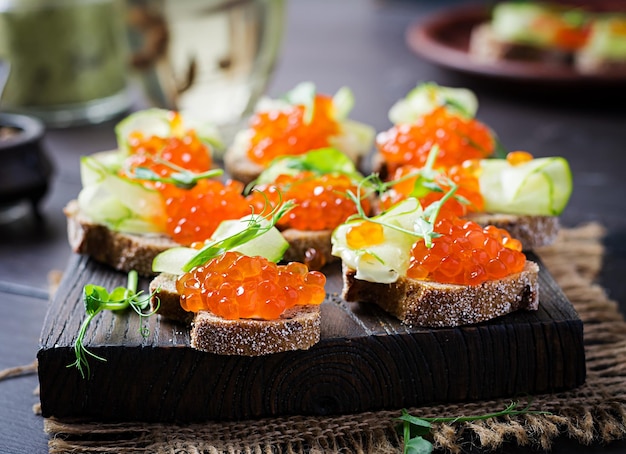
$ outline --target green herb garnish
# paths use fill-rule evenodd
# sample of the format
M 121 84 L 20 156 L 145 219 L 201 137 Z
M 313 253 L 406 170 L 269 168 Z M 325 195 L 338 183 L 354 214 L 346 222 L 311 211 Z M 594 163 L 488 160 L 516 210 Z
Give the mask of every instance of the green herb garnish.
M 433 423 L 448 423 L 469 422 L 489 419 L 506 416 L 512 416 L 529 414 L 534 415 L 547 415 L 551 414 L 550 412 L 530 410 L 531 401 L 524 408 L 518 409 L 518 402 L 511 402 L 505 409 L 497 412 L 480 415 L 449 417 L 441 417 L 421 418 L 413 416 L 406 411 L 408 410 L 402 410 L 402 416 L 398 418 L 402 422 L 401 427 L 404 439 L 403 454 L 430 454 L 434 448 L 432 442 L 425 438 L 430 435 Z
M 84 378 L 90 378 L 90 366 L 87 359 L 90 356 L 101 361 L 106 361 L 106 359 L 95 354 L 87 349 L 84 344 L 86 332 L 92 320 L 101 312 L 105 310 L 118 311 L 125 310 L 130 307 L 142 318 L 151 316 L 158 310 L 158 306 L 153 310 L 146 313 L 145 310 L 150 307 L 150 301 L 152 294 L 141 298 L 143 292 L 137 292 L 138 276 L 137 271 L 131 270 L 128 274 L 127 287 L 117 287 L 110 292 L 101 286 L 90 284 L 85 285 L 83 289 L 83 300 L 87 317 L 82 323 L 74 345 L 76 360 L 66 367 L 76 367 Z M 140 332 L 143 337 L 148 337 L 149 329 L 141 324 Z
M 245 229 L 230 236 L 222 239 L 210 242 L 205 246 L 190 260 L 182 267 L 183 271 L 187 272 L 195 267 L 200 266 L 232 249 L 262 235 L 274 227 L 278 220 L 296 205 L 294 201 L 290 200 L 278 205 L 268 215 L 257 214 L 253 214 L 243 221 L 248 224 Z
M 443 183 L 450 188 L 438 201 L 432 203 L 423 210 L 423 214 L 415 222 L 413 230 L 405 229 L 397 225 L 381 221 L 378 216 L 369 217 L 363 209 L 360 202 L 365 196 L 362 188 L 366 185 L 375 185 L 377 192 L 384 192 L 398 182 L 383 183 L 376 174 L 370 175 L 362 180 L 358 186 L 356 194 L 349 191 L 347 195 L 354 202 L 358 213 L 350 217 L 348 221 L 360 219 L 379 224 L 413 236 L 423 238 L 426 246 L 431 248 L 433 239 L 441 235 L 434 231 L 434 226 L 442 206 L 448 200 L 453 197 L 458 189 L 458 185 L 448 177 L 433 168 L 436 157 L 440 149 L 436 144 L 430 151 L 425 166 L 415 173 L 406 176 L 407 179 L 418 175 L 411 197 L 419 198 L 432 191 L 443 192 L 437 181 Z M 462 201 L 468 202 L 463 198 L 458 198 Z

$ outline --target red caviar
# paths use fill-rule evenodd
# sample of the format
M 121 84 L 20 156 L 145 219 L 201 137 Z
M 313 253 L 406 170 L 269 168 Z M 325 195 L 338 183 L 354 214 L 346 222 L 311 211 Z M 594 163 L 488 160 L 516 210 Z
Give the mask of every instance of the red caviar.
M 469 159 L 480 159 L 492 155 L 495 149 L 495 139 L 488 127 L 474 119 L 466 119 L 451 112 L 443 107 L 439 107 L 432 112 L 421 117 L 412 124 L 401 124 L 379 134 L 376 140 L 377 146 L 391 174 L 400 166 L 405 165 L 424 166 L 431 148 L 436 144 L 440 147 L 435 161 L 434 168 L 447 167 L 460 164 Z
M 177 243 L 188 244 L 206 240 L 212 235 L 219 224 L 225 220 L 238 219 L 250 213 L 251 209 L 242 193 L 244 188 L 242 183 L 232 180 L 223 183 L 217 180 L 205 179 L 200 181 L 191 189 L 181 189 L 169 184 L 163 185 L 162 192 L 165 198 L 165 205 L 167 217 L 166 228 L 167 232 Z
M 278 221 L 277 226 L 282 229 L 291 228 L 302 230 L 322 230 L 333 229 L 343 222 L 350 216 L 357 213 L 357 208 L 355 204 L 347 195 L 348 191 L 357 192 L 356 186 L 348 176 L 340 174 L 333 174 L 317 175 L 309 170 L 293 175 L 280 175 L 274 183 L 257 186 L 249 199 L 257 212 L 261 211 L 268 200 L 273 207 L 278 204 L 282 195 L 282 200 L 294 200 L 297 205 Z M 371 209 L 368 200 L 362 199 L 361 204 L 366 213 Z
M 194 312 L 207 310 L 221 317 L 228 319 L 250 318 L 268 320 L 277 319 L 284 311 L 297 305 L 320 305 L 326 296 L 324 288 L 326 278 L 322 273 L 308 270 L 305 264 L 295 262 L 285 265 L 278 265 L 260 256 L 252 257 L 229 251 L 204 265 L 180 276 L 176 284 L 183 310 Z
M 221 221 L 240 218 L 251 212 L 243 194 L 243 184 L 233 181 L 223 182 L 216 180 L 202 179 L 192 189 L 183 189 L 169 183 L 157 182 L 144 183 L 160 192 L 164 200 L 166 219 L 153 221 L 164 224 L 164 229 L 177 243 L 184 244 L 205 240 L 211 236 Z M 210 170 L 212 166 L 211 154 L 208 146 L 200 141 L 194 130 L 183 130 L 179 113 L 172 112 L 170 122 L 174 133 L 171 137 L 145 136 L 139 132 L 131 132 L 129 140 L 131 154 L 125 163 L 130 171 L 138 167 L 148 168 L 161 177 L 167 177 L 178 171 L 162 162 L 164 161 L 194 173 L 201 173 Z
M 170 122 L 174 131 L 178 130 L 179 134 L 175 134 L 169 137 L 147 136 L 138 131 L 132 132 L 129 137 L 130 155 L 127 162 L 131 169 L 138 167 L 147 167 L 161 176 L 168 176 L 173 172 L 172 168 L 156 162 L 157 160 L 166 161 L 190 171 L 198 173 L 210 170 L 212 165 L 211 151 L 206 144 L 201 141 L 193 129 L 186 130 L 182 129 L 180 114 L 171 111 Z
M 436 182 L 444 192 L 431 191 L 418 199 L 424 208 L 432 203 L 441 199 L 450 189 L 444 178 L 445 175 L 459 187 L 454 194 L 465 199 L 470 203 L 466 204 L 453 197 L 445 202 L 438 216 L 443 217 L 455 216 L 462 217 L 472 212 L 481 212 L 484 208 L 484 201 L 481 193 L 478 177 L 479 168 L 476 160 L 465 161 L 462 165 L 455 165 L 442 172 L 441 176 Z M 391 181 L 399 181 L 381 197 L 381 209 L 387 209 L 411 195 L 418 177 L 419 168 L 412 166 L 402 166 L 397 169 Z M 416 175 L 412 177 L 407 177 L 412 174 Z
M 479 285 L 485 281 L 501 279 L 511 274 L 521 272 L 525 265 L 526 259 L 519 241 L 512 238 L 507 231 L 493 226 L 482 227 L 475 223 L 458 218 L 443 218 L 436 222 L 434 230 L 442 235 L 433 239 L 433 248 L 427 248 L 423 240 L 416 242 L 412 248 L 410 263 L 407 274 L 409 278 L 461 285 Z
M 334 118 L 334 108 L 330 97 L 318 94 L 314 98 L 313 114 L 311 118 L 306 118 L 309 114 L 303 105 L 296 105 L 282 111 L 276 110 L 261 112 L 252 117 L 250 126 L 253 131 L 248 152 L 248 156 L 253 162 L 265 166 L 277 157 L 288 155 L 300 155 L 312 150 L 326 147 L 330 145 L 329 139 L 340 132 L 339 124 Z

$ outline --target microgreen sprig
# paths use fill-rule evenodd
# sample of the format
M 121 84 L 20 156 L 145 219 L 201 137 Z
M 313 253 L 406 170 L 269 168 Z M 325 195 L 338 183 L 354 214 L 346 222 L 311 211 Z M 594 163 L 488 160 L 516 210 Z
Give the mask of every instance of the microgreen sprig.
M 212 169 L 205 172 L 196 173 L 161 158 L 155 156 L 154 162 L 161 164 L 175 171 L 167 177 L 163 177 L 150 169 L 145 167 L 136 167 L 132 173 L 127 171 L 126 174 L 129 178 L 147 181 L 154 181 L 172 184 L 182 189 L 192 189 L 200 180 L 217 177 L 223 174 L 223 169 Z
M 513 416 L 529 414 L 532 415 L 547 415 L 551 412 L 530 410 L 531 402 L 522 408 L 518 408 L 518 402 L 511 402 L 506 408 L 501 411 L 479 415 L 462 416 L 452 417 L 428 417 L 420 418 L 409 414 L 406 409 L 402 410 L 402 415 L 397 419 L 401 421 L 401 428 L 403 433 L 404 443 L 403 454 L 430 454 L 433 450 L 433 444 L 428 439 L 424 438 L 430 435 L 433 423 L 449 423 L 470 422 L 495 418 L 506 416 Z
M 88 350 L 84 344 L 84 339 L 88 328 L 92 320 L 103 310 L 121 311 L 131 307 L 142 319 L 156 313 L 159 305 L 153 310 L 145 312 L 150 306 L 150 301 L 152 294 L 142 297 L 143 292 L 137 292 L 138 276 L 137 271 L 131 270 L 128 274 L 127 287 L 117 287 L 110 292 L 101 286 L 90 284 L 84 286 L 82 295 L 87 317 L 82 323 L 74 345 L 74 351 L 76 360 L 66 367 L 76 367 L 84 378 L 89 378 L 91 373 L 88 356 L 101 361 L 107 360 Z M 140 327 L 140 332 L 143 337 L 149 336 L 149 330 L 142 323 Z
M 429 152 L 425 165 L 418 170 L 406 175 L 399 180 L 384 183 L 377 174 L 372 174 L 362 180 L 357 187 L 357 193 L 348 191 L 347 195 L 354 202 L 358 212 L 348 220 L 360 219 L 375 223 L 424 239 L 426 247 L 432 247 L 432 240 L 440 235 L 434 231 L 434 226 L 443 205 L 450 199 L 454 197 L 462 203 L 469 204 L 469 200 L 457 195 L 458 185 L 443 173 L 434 168 L 434 163 L 440 148 L 435 144 Z M 382 193 L 400 181 L 417 176 L 411 196 L 417 198 L 425 196 L 428 192 L 444 192 L 441 185 L 447 186 L 449 188 L 439 200 L 432 203 L 423 210 L 423 214 L 416 220 L 412 230 L 406 229 L 396 225 L 382 221 L 375 217 L 369 217 L 364 211 L 359 200 L 366 196 L 363 192 L 363 187 L 374 187 L 375 192 Z
M 221 240 L 212 241 L 201 249 L 194 257 L 183 266 L 183 271 L 189 271 L 195 267 L 200 266 L 206 263 L 210 260 L 232 249 L 260 236 L 270 230 L 278 221 L 283 216 L 296 205 L 293 200 L 289 200 L 274 207 L 272 211 L 265 215 L 261 214 L 252 214 L 243 222 L 247 222 L 245 229 Z

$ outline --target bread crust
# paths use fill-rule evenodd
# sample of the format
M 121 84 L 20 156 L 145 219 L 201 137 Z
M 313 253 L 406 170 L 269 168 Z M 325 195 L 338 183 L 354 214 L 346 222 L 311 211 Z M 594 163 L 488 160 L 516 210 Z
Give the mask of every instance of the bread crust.
M 327 264 L 340 260 L 331 254 L 332 248 L 331 240 L 332 230 L 311 231 L 294 229 L 287 229 L 280 232 L 290 245 L 283 258 L 283 262 L 300 262 L 306 264 L 310 270 L 320 270 Z
M 277 320 L 254 320 L 250 319 L 228 320 L 216 316 L 210 312 L 204 311 L 197 313 L 192 323 L 191 334 L 191 346 L 196 349 L 212 353 L 224 355 L 258 356 L 293 350 L 306 350 L 318 342 L 320 338 L 320 306 L 297 306 L 288 310 Z
M 492 225 L 507 230 L 512 238 L 518 239 L 522 244 L 523 250 L 529 251 L 544 246 L 550 245 L 556 240 L 560 227 L 560 222 L 558 216 L 547 216 L 519 215 L 496 213 L 472 213 L 465 217 L 483 226 Z
M 276 320 L 264 320 L 246 319 L 228 320 L 217 316 L 208 311 L 202 311 L 195 314 L 184 310 L 180 305 L 180 296 L 176 289 L 176 275 L 162 273 L 152 280 L 149 287 L 152 293 L 151 306 L 154 311 L 158 307 L 158 314 L 173 321 L 191 324 L 191 346 L 196 349 L 212 353 L 226 355 L 258 356 L 292 350 L 306 350 L 320 340 L 320 306 L 296 306 L 287 310 Z
M 152 262 L 155 256 L 165 250 L 179 245 L 166 235 L 148 234 L 136 234 L 114 231 L 103 225 L 95 223 L 80 211 L 77 200 L 71 200 L 64 209 L 67 220 L 68 239 L 70 246 L 74 252 L 91 256 L 94 260 L 111 266 L 116 269 L 127 272 L 134 269 L 141 275 L 150 277 L 156 275 L 152 270 Z
M 402 277 L 392 284 L 374 283 L 355 279 L 355 271 L 343 264 L 343 287 L 342 296 L 346 301 L 374 303 L 410 327 L 452 327 L 473 324 L 492 319 L 520 309 L 531 310 L 538 310 L 538 264 L 527 260 L 524 270 L 497 281 L 489 281 L 477 286 L 468 286 L 422 281 Z
M 230 149 L 224 154 L 223 160 L 224 162 L 224 167 L 229 176 L 234 179 L 242 182 L 247 185 L 257 179 L 264 169 L 265 168 L 250 160 L 246 155 L 242 155 Z
M 193 321 L 194 315 L 192 312 L 188 312 L 183 309 L 180 304 L 180 296 L 176 288 L 176 282 L 177 276 L 166 273 L 161 273 L 152 280 L 149 285 L 149 291 L 152 296 L 150 302 L 152 311 L 156 310 L 161 317 L 174 321 L 183 323 L 189 325 Z

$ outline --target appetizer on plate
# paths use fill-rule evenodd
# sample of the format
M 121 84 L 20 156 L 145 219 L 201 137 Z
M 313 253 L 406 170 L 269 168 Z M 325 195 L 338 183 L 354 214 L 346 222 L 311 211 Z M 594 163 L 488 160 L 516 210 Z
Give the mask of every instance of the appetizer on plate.
M 577 69 L 582 73 L 587 74 L 626 73 L 626 14 L 602 14 L 594 17 L 590 29 L 588 38 L 583 47 L 577 53 L 575 57 L 575 64 Z
M 325 276 L 317 271 L 309 271 L 305 264 L 294 262 L 277 266 L 289 245 L 274 225 L 294 205 L 286 203 L 265 216 L 258 214 L 222 223 L 210 240 L 193 248 L 173 248 L 158 255 L 153 262 L 154 271 L 161 273 L 149 284 L 155 309 L 165 318 L 191 323 L 191 347 L 216 354 L 254 356 L 298 349 L 308 349 L 320 340 L 320 305 L 325 298 Z
M 209 238 L 222 220 L 239 218 L 251 212 L 243 194 L 244 185 L 233 180 L 221 181 L 222 170 L 213 168 L 211 150 L 218 140 L 208 127 L 190 127 L 191 122 L 177 113 L 158 109 L 153 109 L 133 114 L 119 124 L 117 130 L 119 149 L 81 157 L 81 175 L 83 188 L 76 199 L 70 202 L 65 208 L 68 224 L 69 241 L 74 251 L 90 255 L 97 260 L 124 271 L 136 270 L 143 275 L 151 275 L 151 262 L 155 255 L 165 249 L 182 244 L 186 245 Z
M 239 132 L 224 156 L 225 169 L 235 179 L 248 183 L 257 178 L 261 173 L 275 158 L 302 154 L 314 149 L 333 147 L 344 153 L 358 166 L 363 158 L 370 152 L 374 136 L 374 129 L 367 125 L 347 118 L 354 104 L 352 92 L 346 87 L 341 89 L 332 97 L 318 93 L 312 83 L 302 83 L 286 94 L 284 99 L 275 99 L 265 98 L 260 101 L 249 123 L 249 127 Z
M 303 262 L 312 269 L 320 269 L 326 264 L 337 259 L 331 253 L 331 232 L 349 217 L 357 213 L 356 203 L 361 204 L 363 210 L 369 214 L 372 205 L 367 197 L 357 201 L 349 196 L 354 193 L 363 176 L 357 171 L 353 162 L 345 155 L 335 148 L 325 148 L 311 151 L 301 155 L 278 158 L 261 174 L 252 187 L 248 200 L 256 212 L 262 211 L 268 203 L 274 208 L 284 201 L 292 201 L 296 206 L 277 221 L 277 227 L 290 244 L 283 260 Z
M 593 5 L 569 5 L 552 2 L 503 2 L 494 6 L 490 21 L 476 26 L 470 36 L 469 54 L 478 61 L 488 63 L 497 63 L 501 61 L 516 61 L 539 62 L 548 66 L 569 68 L 582 74 L 591 75 L 618 73 L 625 71 L 626 53 L 626 16 L 619 12 L 596 12 Z

